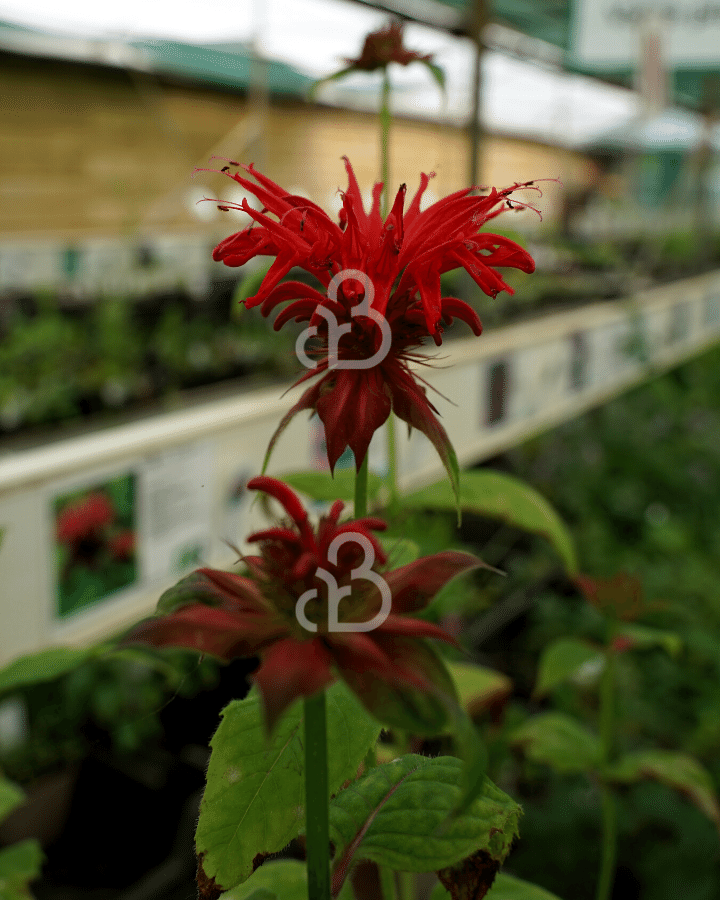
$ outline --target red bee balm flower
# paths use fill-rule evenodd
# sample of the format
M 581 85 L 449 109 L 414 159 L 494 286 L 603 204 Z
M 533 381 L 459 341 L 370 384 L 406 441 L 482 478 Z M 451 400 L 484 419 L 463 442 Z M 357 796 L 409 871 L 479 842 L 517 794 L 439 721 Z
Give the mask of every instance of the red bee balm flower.
M 423 55 L 406 48 L 403 43 L 403 22 L 393 21 L 383 28 L 366 36 L 360 57 L 354 58 L 344 58 L 350 69 L 370 72 L 385 67 L 392 62 L 405 66 L 415 61 L 426 63 L 432 59 L 432 54 Z
M 383 521 L 369 517 L 338 524 L 343 502 L 336 501 L 315 532 L 297 496 L 282 482 L 263 476 L 252 479 L 247 487 L 264 491 L 282 504 L 291 522 L 254 534 L 247 539 L 260 545 L 260 556 L 245 557 L 248 577 L 204 567 L 162 596 L 159 607 L 172 613 L 142 623 L 130 633 L 129 640 L 192 648 L 226 659 L 259 655 L 261 662 L 253 677 L 261 693 L 269 728 L 295 699 L 309 696 L 331 684 L 339 674 L 379 721 L 436 734 L 445 724 L 448 713 L 443 700 L 455 696 L 452 682 L 441 660 L 425 638 L 436 638 L 454 644 L 455 640 L 435 625 L 408 615 L 424 608 L 440 588 L 457 574 L 486 564 L 466 553 L 445 551 L 378 575 L 375 566 L 386 563 L 386 556 L 372 532 L 386 528 Z
M 367 214 L 351 164 L 345 159 L 349 182 L 338 225 L 313 202 L 290 194 L 249 165 L 241 167 L 258 181 L 258 185 L 226 166 L 224 172 L 261 201 L 264 212 L 253 210 L 244 199 L 241 208 L 255 221 L 219 244 L 212 255 L 229 266 L 241 266 L 259 254 L 276 257 L 257 294 L 246 301 L 248 309 L 259 305 L 266 316 L 281 302 L 294 301 L 276 317 L 275 330 L 290 320 L 310 322 L 322 346 L 316 365 L 299 382 L 325 372 L 286 415 L 271 442 L 270 448 L 290 419 L 301 409 L 315 410 L 324 423 L 331 470 L 348 445 L 353 451 L 359 469 L 375 430 L 386 421 L 391 411 L 431 439 L 449 472 L 456 464 L 451 444 L 409 363 L 427 360 L 412 353 L 430 335 L 438 346 L 442 340 L 442 323 L 462 318 L 478 336 L 483 328 L 477 315 L 464 301 L 441 295 L 440 275 L 462 266 L 486 294 L 495 297 L 500 290 L 513 291 L 497 273 L 497 267 L 514 267 L 530 273 L 535 269 L 532 257 L 516 243 L 499 235 L 477 233 L 483 224 L 505 210 L 528 205 L 507 198 L 519 188 L 532 187 L 532 181 L 476 197 L 472 188 L 461 190 L 420 211 L 420 202 L 431 176 L 421 175 L 420 187 L 406 210 L 403 184 L 384 223 L 380 213 L 381 183 L 374 186 L 372 208 Z M 297 281 L 279 283 L 295 265 L 316 276 L 328 295 Z M 334 317 L 341 335 L 336 351 L 330 352 L 328 317 Z M 368 366 L 348 366 L 344 361 L 366 361 L 376 358 Z M 387 345 L 380 319 L 391 334 Z M 367 304 L 365 313 L 357 311 L 359 303 Z

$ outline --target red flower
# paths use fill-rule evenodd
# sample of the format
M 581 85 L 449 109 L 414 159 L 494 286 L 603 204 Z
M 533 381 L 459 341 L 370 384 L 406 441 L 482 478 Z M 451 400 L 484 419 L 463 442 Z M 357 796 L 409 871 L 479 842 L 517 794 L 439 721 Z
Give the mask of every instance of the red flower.
M 283 483 L 265 476 L 252 479 L 247 487 L 264 491 L 282 504 L 291 522 L 254 534 L 247 540 L 259 543 L 260 555 L 247 557 L 248 577 L 211 569 L 200 569 L 161 598 L 160 608 L 177 607 L 168 615 L 139 624 L 128 640 L 193 648 L 227 660 L 244 656 L 259 656 L 261 661 L 254 677 L 262 696 L 269 728 L 295 699 L 312 695 L 341 676 L 377 719 L 405 728 L 419 727 L 435 733 L 443 727 L 447 713 L 441 698 L 454 695 L 453 685 L 440 659 L 424 639 L 435 638 L 456 643 L 437 626 L 409 615 L 423 608 L 452 576 L 485 564 L 468 554 L 446 551 L 378 575 L 376 566 L 387 558 L 372 532 L 386 527 L 383 521 L 370 517 L 338 524 L 343 502 L 336 501 L 315 532 L 297 496 Z M 381 620 L 375 629 L 359 630 L 364 625 Z M 389 611 L 383 595 L 386 591 L 391 602 Z M 346 593 L 339 606 L 332 601 Z M 332 622 L 333 605 L 339 621 Z
M 81 541 L 97 537 L 100 531 L 115 520 L 115 511 L 108 497 L 100 491 L 95 491 L 83 498 L 66 506 L 58 516 L 56 526 L 57 541 L 61 544 L 75 544 Z
M 425 174 L 409 207 L 405 209 L 405 185 L 400 188 L 385 223 L 380 216 L 381 183 L 374 186 L 372 208 L 367 214 L 351 164 L 345 159 L 349 182 L 337 225 L 313 202 L 291 195 L 251 166 L 242 167 L 258 181 L 258 185 L 225 167 L 227 174 L 261 201 L 265 211 L 256 212 L 243 200 L 242 209 L 255 220 L 242 231 L 223 240 L 212 255 L 229 266 L 241 266 L 259 254 L 276 257 L 256 295 L 245 301 L 248 308 L 260 305 L 265 316 L 284 301 L 294 301 L 276 317 L 275 330 L 291 319 L 310 322 L 323 346 L 317 364 L 299 382 L 325 371 L 325 376 L 310 388 L 282 421 L 270 445 L 298 410 L 315 410 L 324 423 L 331 470 L 348 445 L 354 451 L 357 467 L 362 463 L 374 431 L 386 421 L 391 411 L 431 439 L 449 471 L 456 465 L 453 449 L 421 384 L 408 367 L 411 361 L 427 361 L 413 353 L 429 335 L 440 345 L 443 320 L 463 319 L 478 336 L 483 328 L 475 312 L 462 300 L 441 295 L 440 275 L 458 267 L 464 268 L 486 294 L 494 297 L 502 290 L 513 292 L 499 274 L 496 267 L 513 267 L 532 273 L 535 264 L 527 252 L 508 238 L 479 232 L 480 226 L 505 210 L 527 205 L 507 198 L 518 188 L 532 186 L 532 182 L 474 197 L 470 187 L 449 196 L 420 212 L 420 201 L 431 177 Z M 378 319 L 384 318 L 390 330 L 390 344 L 371 368 L 346 368 L 342 361 L 368 360 L 383 349 Z M 330 296 L 299 282 L 279 283 L 295 265 L 315 275 Z M 335 357 L 330 353 L 327 317 L 332 315 L 343 333 Z M 370 316 L 351 312 L 362 300 L 368 303 Z M 351 269 L 365 274 L 370 283 L 346 275 Z
M 365 39 L 361 54 L 358 58 L 346 58 L 345 61 L 352 70 L 373 71 L 385 67 L 392 62 L 406 66 L 415 61 L 426 63 L 431 62 L 432 54 L 423 55 L 403 47 L 403 23 L 399 21 L 392 21 L 384 28 L 367 35 Z

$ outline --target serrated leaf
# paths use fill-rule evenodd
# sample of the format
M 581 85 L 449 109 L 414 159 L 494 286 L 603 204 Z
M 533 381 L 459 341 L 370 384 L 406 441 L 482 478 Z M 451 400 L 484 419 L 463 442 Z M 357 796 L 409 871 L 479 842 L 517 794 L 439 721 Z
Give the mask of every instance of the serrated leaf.
M 499 872 L 492 886 L 486 896 L 486 900 L 560 900 L 557 896 L 536 885 L 507 874 Z M 446 900 L 451 896 L 442 884 L 437 884 L 433 890 L 429 900 Z
M 503 473 L 484 470 L 463 471 L 459 494 L 459 504 L 464 511 L 473 512 L 491 518 L 497 518 L 523 530 L 541 535 L 549 540 L 561 558 L 568 573 L 573 574 L 578 571 L 577 557 L 573 541 L 565 524 L 550 503 L 539 493 L 521 481 Z M 403 497 L 403 504 L 417 508 L 450 510 L 456 507 L 455 499 L 446 482 L 441 481 Z
M 654 628 L 630 623 L 620 623 L 617 628 L 617 635 L 627 639 L 631 644 L 631 649 L 647 649 L 655 647 L 660 647 L 672 657 L 678 656 L 682 649 L 682 639 L 674 632 Z
M 365 858 L 398 871 L 423 872 L 434 871 L 454 865 L 482 849 L 499 863 L 505 858 L 517 833 L 521 809 L 515 801 L 486 779 L 482 791 L 462 817 L 447 819 L 460 800 L 464 764 L 454 757 L 429 758 L 410 754 L 391 763 L 374 768 L 363 776 L 348 790 L 340 792 L 330 804 L 330 833 L 336 847 L 333 886 L 337 887 L 345 877 L 351 863 Z
M 94 647 L 81 648 L 59 647 L 50 647 L 36 653 L 21 657 L 0 670 L 0 694 L 28 685 L 51 681 L 75 669 L 88 658 L 98 653 L 98 648 Z
M 7 817 L 13 809 L 17 808 L 25 800 L 25 794 L 17 785 L 3 778 L 0 778 L 0 821 Z
M 28 888 L 28 884 L 39 876 L 44 858 L 43 853 L 38 840 L 26 840 L 0 850 L 0 900 L 28 900 L 32 896 Z
M 534 695 L 540 697 L 545 695 L 564 682 L 578 675 L 586 664 L 599 660 L 604 660 L 604 656 L 595 648 L 580 640 L 573 638 L 560 638 L 547 646 L 541 655 Z
M 548 712 L 533 717 L 512 732 L 510 737 L 511 743 L 521 746 L 528 758 L 535 762 L 545 764 L 562 773 L 588 773 L 596 770 L 600 764 L 601 754 L 601 745 L 599 739 L 574 719 L 562 713 Z
M 319 502 L 333 502 L 338 499 L 348 502 L 354 501 L 355 477 L 355 470 L 336 470 L 334 477 L 328 472 L 300 471 L 282 474 L 282 480 L 298 491 Z M 368 472 L 368 500 L 373 501 L 377 496 L 383 485 L 383 479 L 375 474 Z
M 226 891 L 242 883 L 251 875 L 253 860 L 257 854 L 277 852 L 299 833 L 304 824 L 305 797 L 303 743 L 304 716 L 302 703 L 295 703 L 277 723 L 269 742 L 265 741 L 264 721 L 258 693 L 254 689 L 245 700 L 232 702 L 223 712 L 221 724 L 211 742 L 212 751 L 196 837 L 197 854 L 204 854 L 202 863 L 205 874 Z M 336 792 L 346 780 L 354 778 L 362 760 L 379 735 L 380 725 L 370 717 L 343 683 L 336 683 L 327 690 L 328 779 L 330 793 Z
M 720 809 L 711 776 L 705 768 L 694 758 L 685 754 L 660 750 L 649 750 L 628 754 L 603 773 L 609 780 L 624 783 L 631 783 L 646 779 L 655 780 L 679 791 L 690 798 L 694 804 L 720 828 Z
M 512 680 L 502 673 L 473 663 L 451 662 L 448 667 L 455 684 L 458 695 L 462 705 L 470 717 L 477 717 L 490 708 L 498 704 L 502 704 L 512 694 Z

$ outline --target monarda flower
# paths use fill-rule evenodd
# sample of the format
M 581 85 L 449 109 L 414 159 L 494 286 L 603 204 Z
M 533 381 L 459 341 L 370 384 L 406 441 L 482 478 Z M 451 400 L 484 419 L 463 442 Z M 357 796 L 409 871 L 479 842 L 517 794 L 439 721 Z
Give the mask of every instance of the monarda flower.
M 250 165 L 241 167 L 257 181 L 257 185 L 228 165 L 222 170 L 262 203 L 263 212 L 254 211 L 244 199 L 241 208 L 254 220 L 248 227 L 219 243 L 212 256 L 230 266 L 242 266 L 255 256 L 276 257 L 256 294 L 245 302 L 248 308 L 259 306 L 266 317 L 280 303 L 292 301 L 275 319 L 276 330 L 289 321 L 308 322 L 319 340 L 315 366 L 297 382 L 322 375 L 282 420 L 269 448 L 296 412 L 305 409 L 315 411 L 324 424 L 330 470 L 349 445 L 360 468 L 375 430 L 382 426 L 391 412 L 430 438 L 455 484 L 458 466 L 452 447 L 423 386 L 408 364 L 428 361 L 414 353 L 429 336 L 440 346 L 444 325 L 459 317 L 479 336 L 483 328 L 477 314 L 462 300 L 442 296 L 440 275 L 462 266 L 485 293 L 494 298 L 502 289 L 513 293 L 496 269 L 510 266 L 529 273 L 534 271 L 534 261 L 524 249 L 506 237 L 479 232 L 482 225 L 504 211 L 528 205 L 509 198 L 516 190 L 535 186 L 530 182 L 476 196 L 471 187 L 457 192 L 420 211 L 421 200 L 431 176 L 421 174 L 420 187 L 406 208 L 406 185 L 402 185 L 384 222 L 380 213 L 381 184 L 375 184 L 370 212 L 363 207 L 360 189 L 349 161 L 345 159 L 349 184 L 337 224 L 314 202 L 288 193 Z M 326 293 L 297 281 L 280 283 L 295 265 L 314 275 Z M 338 324 L 334 334 L 343 333 L 336 348 L 330 342 L 329 317 Z M 378 320 L 383 318 L 390 332 L 389 346 Z M 367 310 L 357 312 L 362 302 Z
M 405 47 L 403 41 L 404 24 L 399 21 L 391 21 L 388 25 L 366 36 L 360 55 L 354 58 L 344 58 L 345 67 L 334 73 L 318 80 L 311 89 L 311 96 L 315 94 L 318 88 L 325 83 L 340 79 L 352 73 L 359 72 L 371 73 L 380 70 L 384 72 L 386 77 L 389 64 L 394 63 L 405 66 L 418 62 L 426 67 L 443 91 L 446 82 L 444 72 L 433 60 L 433 54 L 422 54 Z
M 386 67 L 391 62 L 406 66 L 414 62 L 428 63 L 432 58 L 432 54 L 423 55 L 406 48 L 403 43 L 403 23 L 399 21 L 391 21 L 386 27 L 371 33 L 366 36 L 360 56 L 356 58 L 348 58 L 344 60 L 347 64 L 349 69 L 369 72 Z
M 376 718 L 388 724 L 425 733 L 438 733 L 447 722 L 447 698 L 454 698 L 454 688 L 447 670 L 427 639 L 434 638 L 455 643 L 440 627 L 410 615 L 424 608 L 441 587 L 457 574 L 486 564 L 462 552 L 446 551 L 379 574 L 387 559 L 373 532 L 385 528 L 384 521 L 370 517 L 339 523 L 343 502 L 336 501 L 314 530 L 297 496 L 285 483 L 263 475 L 251 480 L 247 487 L 263 491 L 281 503 L 290 519 L 281 525 L 251 535 L 247 540 L 259 544 L 260 555 L 243 558 L 249 573 L 245 576 L 207 568 L 201 569 L 162 596 L 158 609 L 172 612 L 140 624 L 125 640 L 191 648 L 224 659 L 259 656 L 260 664 L 253 676 L 261 694 L 269 729 L 295 699 L 313 695 L 341 677 Z

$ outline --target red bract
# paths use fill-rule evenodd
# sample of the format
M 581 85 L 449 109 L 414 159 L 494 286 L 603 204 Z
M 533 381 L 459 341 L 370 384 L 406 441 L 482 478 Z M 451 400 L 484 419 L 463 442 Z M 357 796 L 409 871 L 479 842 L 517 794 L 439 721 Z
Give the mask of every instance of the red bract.
M 261 693 L 269 728 L 296 698 L 310 696 L 341 677 L 380 720 L 406 727 L 410 724 L 436 732 L 444 724 L 445 708 L 439 697 L 454 693 L 444 667 L 425 638 L 455 641 L 437 626 L 409 615 L 425 607 L 438 590 L 455 575 L 485 564 L 468 554 L 446 551 L 381 574 L 393 602 L 389 614 L 373 631 L 331 629 L 329 623 L 333 579 L 339 592 L 351 588 L 338 607 L 340 625 L 367 623 L 379 613 L 382 603 L 377 567 L 387 560 L 373 532 L 385 528 L 384 521 L 370 517 L 339 523 L 343 502 L 336 501 L 314 530 L 296 495 L 283 483 L 265 476 L 252 479 L 247 487 L 262 490 L 283 504 L 290 521 L 252 535 L 248 540 L 259 544 L 260 555 L 245 558 L 248 576 L 204 568 L 182 582 L 161 601 L 161 606 L 184 604 L 166 616 L 146 621 L 133 630 L 128 640 L 192 648 L 229 660 L 235 657 L 259 656 L 261 663 L 253 677 Z M 297 602 L 310 592 L 312 596 L 302 605 Z M 370 559 L 362 542 L 373 548 Z M 333 556 L 332 542 L 340 544 Z
M 430 438 L 449 471 L 455 462 L 452 448 L 422 385 L 409 368 L 410 361 L 427 361 L 413 353 L 430 335 L 438 346 L 442 340 L 442 323 L 462 318 L 478 336 L 483 329 L 477 314 L 463 300 L 442 296 L 440 276 L 462 266 L 486 294 L 494 297 L 502 290 L 513 292 L 497 272 L 498 267 L 513 267 L 532 273 L 535 263 L 526 251 L 508 238 L 478 232 L 482 225 L 504 211 L 527 205 L 509 198 L 517 189 L 533 187 L 532 181 L 476 197 L 471 187 L 457 192 L 420 211 L 420 203 L 431 176 L 421 174 L 420 187 L 407 209 L 403 184 L 384 223 L 380 213 L 381 183 L 374 186 L 372 208 L 368 214 L 363 206 L 360 189 L 349 161 L 345 160 L 350 185 L 343 196 L 339 225 L 311 201 L 290 194 L 249 165 L 241 167 L 258 181 L 257 185 L 226 165 L 226 174 L 259 199 L 265 211 L 254 211 L 244 199 L 241 208 L 254 220 L 247 228 L 218 244 L 213 257 L 230 266 L 241 266 L 257 255 L 276 257 L 257 294 L 246 301 L 247 308 L 259 306 L 266 317 L 279 304 L 293 300 L 275 319 L 276 330 L 291 319 L 315 327 L 321 345 L 315 366 L 299 382 L 321 373 L 323 377 L 307 391 L 281 423 L 270 446 L 295 413 L 304 409 L 316 411 L 325 427 L 330 469 L 349 445 L 360 468 L 374 431 L 386 421 L 391 411 Z M 390 346 L 371 368 L 345 368 L 342 363 L 349 360 L 370 360 L 383 345 L 377 316 L 387 321 L 391 336 Z M 297 265 L 315 276 L 329 296 L 301 282 L 280 282 Z M 328 321 L 319 310 L 332 314 L 340 329 L 350 326 L 339 342 L 336 358 L 329 352 Z M 366 299 L 374 318 L 352 311 Z M 366 274 L 372 290 L 362 281 L 344 274 L 352 270 Z

